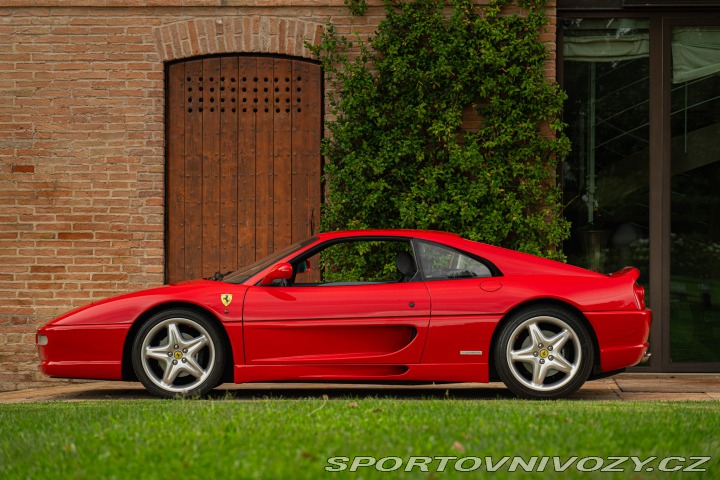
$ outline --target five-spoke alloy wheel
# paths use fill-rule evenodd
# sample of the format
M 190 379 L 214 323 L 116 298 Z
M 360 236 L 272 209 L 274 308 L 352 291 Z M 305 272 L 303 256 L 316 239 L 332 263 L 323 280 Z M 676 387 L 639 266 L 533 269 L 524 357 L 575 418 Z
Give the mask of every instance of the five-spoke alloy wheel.
M 498 374 L 507 387 L 520 397 L 539 399 L 554 399 L 564 397 L 574 392 L 587 380 L 593 365 L 594 353 L 592 340 L 582 322 L 573 314 L 563 309 L 551 306 L 530 308 L 514 314 L 502 327 L 495 349 L 495 361 Z
M 133 342 L 132 355 L 133 368 L 139 380 L 153 394 L 165 397 L 204 395 L 218 384 L 223 374 L 225 353 L 223 341 L 215 325 L 204 316 L 190 310 L 182 309 L 173 309 L 158 313 L 149 319 L 140 329 Z

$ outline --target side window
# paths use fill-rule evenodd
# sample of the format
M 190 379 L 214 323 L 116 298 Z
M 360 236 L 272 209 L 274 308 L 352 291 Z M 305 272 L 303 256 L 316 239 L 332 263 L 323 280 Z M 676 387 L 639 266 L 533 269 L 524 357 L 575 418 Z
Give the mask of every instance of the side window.
M 381 240 L 357 239 L 357 240 L 334 243 L 319 251 L 315 251 L 307 261 L 297 263 L 294 285 L 350 285 L 370 283 L 381 283 L 402 281 L 405 277 L 396 265 L 397 257 L 401 254 L 411 259 L 412 268 L 416 270 L 412 252 L 412 246 L 409 240 L 379 239 Z M 304 266 L 309 264 L 309 270 Z
M 429 281 L 438 280 L 484 277 L 488 277 L 492 276 L 490 269 L 483 263 L 463 253 L 451 248 L 428 242 L 418 241 L 416 245 L 418 246 L 417 252 L 425 279 Z

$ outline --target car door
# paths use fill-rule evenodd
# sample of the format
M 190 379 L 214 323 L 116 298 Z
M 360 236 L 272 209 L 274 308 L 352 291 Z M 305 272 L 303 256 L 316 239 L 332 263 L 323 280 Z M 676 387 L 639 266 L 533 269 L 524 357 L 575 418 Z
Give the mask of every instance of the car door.
M 422 363 L 439 364 L 476 363 L 487 364 L 492 334 L 497 323 L 502 315 L 502 277 L 493 277 L 493 266 L 467 253 L 439 244 L 418 240 L 415 244 L 415 250 L 422 270 L 423 278 L 432 300 L 432 307 L 430 329 Z
M 430 297 L 424 283 L 417 281 L 406 281 L 402 278 L 380 279 L 369 279 L 362 275 L 357 278 L 347 278 L 330 271 L 326 260 L 322 279 L 305 284 L 298 282 L 290 286 L 253 286 L 247 292 L 244 303 L 243 322 L 245 345 L 245 360 L 248 365 L 269 364 L 344 364 L 352 363 L 395 364 L 419 363 L 429 325 Z M 312 258 L 320 258 L 320 252 L 311 252 Z M 369 256 L 373 255 L 364 248 L 357 248 Z M 331 252 L 325 251 L 325 258 L 332 258 Z M 357 276 L 357 267 L 352 274 Z

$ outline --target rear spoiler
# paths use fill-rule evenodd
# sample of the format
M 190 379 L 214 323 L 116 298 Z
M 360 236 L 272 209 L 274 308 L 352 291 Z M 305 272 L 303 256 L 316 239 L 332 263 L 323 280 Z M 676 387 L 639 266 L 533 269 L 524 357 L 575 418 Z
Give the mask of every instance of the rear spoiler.
M 612 278 L 617 278 L 629 275 L 634 282 L 639 278 L 640 274 L 639 270 L 635 267 L 627 266 L 615 272 L 607 275 Z

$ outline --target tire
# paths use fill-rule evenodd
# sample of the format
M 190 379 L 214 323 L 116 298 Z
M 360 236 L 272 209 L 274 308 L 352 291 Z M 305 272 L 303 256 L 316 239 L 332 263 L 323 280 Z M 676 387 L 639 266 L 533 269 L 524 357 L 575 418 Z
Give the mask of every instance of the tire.
M 594 349 L 591 336 L 582 321 L 574 314 L 562 308 L 551 306 L 539 306 L 526 309 L 512 315 L 503 326 L 494 349 L 494 359 L 497 372 L 504 384 L 519 397 L 530 399 L 556 399 L 566 397 L 579 389 L 588 378 L 594 363 Z
M 149 392 L 157 396 L 168 398 L 195 396 L 202 396 L 220 383 L 223 374 L 226 355 L 223 339 L 215 324 L 199 313 L 186 309 L 170 309 L 155 314 L 141 327 L 133 341 L 132 352 L 132 363 L 136 376 Z

